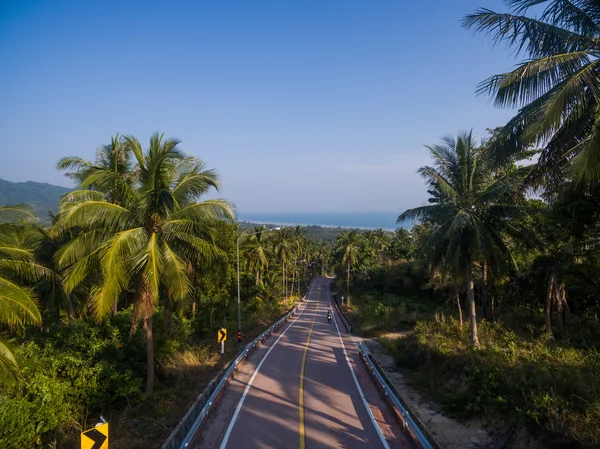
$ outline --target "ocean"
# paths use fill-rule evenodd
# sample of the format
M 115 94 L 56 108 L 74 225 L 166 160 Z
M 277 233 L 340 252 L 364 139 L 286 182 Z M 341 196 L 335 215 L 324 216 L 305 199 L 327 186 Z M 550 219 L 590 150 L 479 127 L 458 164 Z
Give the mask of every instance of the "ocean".
M 313 225 L 328 227 L 371 229 L 381 228 L 387 230 L 393 230 L 399 227 L 396 223 L 399 213 L 391 212 L 291 212 L 287 213 L 281 212 L 248 212 L 248 213 L 238 213 L 238 221 L 243 221 L 262 224 L 291 225 L 300 225 L 304 226 Z M 402 227 L 410 229 L 411 224 L 404 224 Z

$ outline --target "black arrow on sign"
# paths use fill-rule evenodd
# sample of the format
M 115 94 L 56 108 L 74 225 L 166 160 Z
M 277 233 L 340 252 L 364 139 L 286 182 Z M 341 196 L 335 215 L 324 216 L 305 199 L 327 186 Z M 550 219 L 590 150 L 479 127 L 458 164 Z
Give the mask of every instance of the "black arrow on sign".
M 94 444 L 91 449 L 100 449 L 107 438 L 108 437 L 96 429 L 92 429 L 82 434 L 94 442 Z
M 219 342 L 223 341 L 224 337 L 225 339 L 226 333 L 222 331 L 224 330 L 219 330 Z

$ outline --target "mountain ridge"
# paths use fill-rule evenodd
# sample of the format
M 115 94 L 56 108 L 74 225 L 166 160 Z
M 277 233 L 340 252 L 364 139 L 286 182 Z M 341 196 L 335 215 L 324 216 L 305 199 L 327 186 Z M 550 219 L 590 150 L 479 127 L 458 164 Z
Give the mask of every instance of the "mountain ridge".
M 29 205 L 36 216 L 45 221 L 48 221 L 48 212 L 55 214 L 58 210 L 59 201 L 63 195 L 73 190 L 68 188 L 47 183 L 42 183 L 33 181 L 15 182 L 0 179 L 0 206 L 8 205 L 23 204 Z

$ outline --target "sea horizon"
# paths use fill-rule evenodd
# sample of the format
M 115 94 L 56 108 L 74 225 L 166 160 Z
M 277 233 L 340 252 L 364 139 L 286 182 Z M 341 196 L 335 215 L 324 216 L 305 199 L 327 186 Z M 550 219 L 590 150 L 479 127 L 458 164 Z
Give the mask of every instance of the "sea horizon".
M 402 226 L 395 224 L 399 214 L 394 212 L 246 212 L 248 213 L 238 213 L 237 220 L 241 222 L 247 222 L 259 224 L 271 224 L 285 226 L 319 226 L 329 228 L 366 229 L 372 230 L 380 228 L 385 230 L 392 231 L 400 227 L 409 229 L 413 226 L 406 224 Z

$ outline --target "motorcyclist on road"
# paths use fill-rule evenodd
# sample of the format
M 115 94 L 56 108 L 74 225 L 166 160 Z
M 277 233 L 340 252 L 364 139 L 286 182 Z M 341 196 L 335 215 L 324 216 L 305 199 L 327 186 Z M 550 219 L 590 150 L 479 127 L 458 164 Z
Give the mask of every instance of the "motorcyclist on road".
M 330 324 L 332 320 L 332 315 L 330 309 L 327 314 L 327 319 Z

